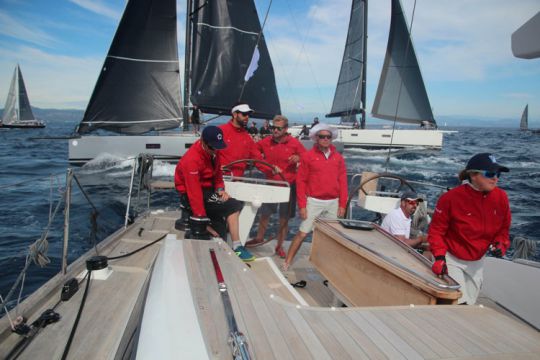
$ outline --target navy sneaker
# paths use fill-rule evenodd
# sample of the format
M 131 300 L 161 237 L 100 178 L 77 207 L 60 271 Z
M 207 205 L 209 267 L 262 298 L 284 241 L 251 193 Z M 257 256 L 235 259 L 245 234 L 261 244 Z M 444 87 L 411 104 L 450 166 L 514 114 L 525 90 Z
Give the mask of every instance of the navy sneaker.
M 236 254 L 242 261 L 246 262 L 250 262 L 254 260 L 255 260 L 255 256 L 250 253 L 244 246 L 239 246 L 234 250 Z

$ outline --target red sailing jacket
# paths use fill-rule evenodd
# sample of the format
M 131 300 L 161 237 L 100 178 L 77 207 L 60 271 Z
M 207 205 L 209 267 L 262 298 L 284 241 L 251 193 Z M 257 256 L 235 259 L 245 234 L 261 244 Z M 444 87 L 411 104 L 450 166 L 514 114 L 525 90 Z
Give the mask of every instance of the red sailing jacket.
M 223 130 L 224 140 L 227 144 L 227 148 L 220 150 L 221 164 L 226 165 L 234 161 L 242 159 L 255 159 L 262 160 L 261 155 L 257 148 L 255 143 L 245 128 L 237 128 L 233 126 L 232 121 L 229 121 L 228 123 L 218 126 Z M 233 165 L 232 172 L 234 176 L 243 176 L 247 164 L 245 163 Z
M 508 198 L 504 190 L 497 187 L 489 193 L 485 194 L 472 188 L 469 184 L 463 184 L 442 195 L 438 201 L 428 233 L 428 239 L 434 256 L 440 256 L 445 255 L 447 251 L 462 260 L 471 261 L 477 260 L 483 257 L 491 244 L 499 243 L 504 254 L 510 245 L 509 230 L 511 222 L 511 215 Z
M 325 156 L 315 144 L 311 150 L 302 154 L 297 176 L 297 200 L 299 208 L 306 208 L 308 196 L 324 200 L 339 198 L 339 207 L 345 208 L 348 194 L 347 187 L 347 179 L 345 162 L 342 156 L 337 151 L 333 145 L 330 145 L 331 154 L 327 160 Z
M 283 175 L 289 184 L 295 183 L 297 174 L 297 163 L 289 163 L 289 157 L 293 155 L 300 155 L 306 152 L 306 150 L 300 141 L 288 134 L 279 144 L 274 140 L 272 136 L 269 136 L 256 143 L 258 149 L 262 154 L 265 161 L 280 168 Z M 272 173 L 271 169 L 261 167 L 260 169 L 266 174 L 267 179 L 278 180 L 282 180 L 282 178 L 277 174 Z
M 202 147 L 200 140 L 193 144 L 177 164 L 175 171 L 175 188 L 181 193 L 187 193 L 190 205 L 194 216 L 202 217 L 206 216 L 203 197 L 203 189 L 215 189 L 224 188 L 224 184 L 222 176 L 220 157 L 220 152 L 219 150 L 214 158 L 213 165 L 211 157 Z

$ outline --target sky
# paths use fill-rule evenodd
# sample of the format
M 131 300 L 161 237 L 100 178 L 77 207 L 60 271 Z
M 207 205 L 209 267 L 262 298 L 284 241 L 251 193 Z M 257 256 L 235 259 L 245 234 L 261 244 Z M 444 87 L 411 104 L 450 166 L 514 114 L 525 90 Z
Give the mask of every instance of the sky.
M 540 59 L 527 60 L 515 58 L 511 51 L 511 34 L 540 10 L 540 0 L 401 0 L 408 22 L 412 21 L 412 37 L 435 118 L 439 116 L 454 116 L 476 118 L 516 119 L 517 127 L 523 108 L 529 103 L 529 123 L 540 122 Z M 125 6 L 125 0 L 0 0 L 0 108 L 5 100 L 15 65 L 20 64 L 32 105 L 41 108 L 57 108 L 84 109 L 89 99 Z M 351 0 L 255 0 L 261 23 L 271 3 L 264 31 L 274 68 L 283 114 L 294 117 L 328 113 L 331 107 L 340 67 L 349 21 Z M 390 0 L 371 0 L 369 4 L 368 33 L 367 110 L 371 109 L 386 49 L 390 17 Z M 185 0 L 177 1 L 179 60 L 183 69 Z

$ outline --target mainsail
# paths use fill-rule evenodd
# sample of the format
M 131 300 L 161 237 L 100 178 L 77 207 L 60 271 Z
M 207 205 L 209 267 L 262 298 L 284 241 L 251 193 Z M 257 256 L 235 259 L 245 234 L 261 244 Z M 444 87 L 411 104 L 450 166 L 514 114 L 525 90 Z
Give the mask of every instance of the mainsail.
M 154 130 L 164 130 L 178 127 L 182 119 L 180 89 L 180 81 L 177 42 L 176 0 L 129 0 L 106 58 L 83 119 L 78 128 L 78 133 L 85 133 L 98 129 L 103 129 L 126 134 L 139 134 Z
M 12 125 L 27 121 L 36 121 L 32 111 L 21 71 L 19 65 L 16 65 L 3 112 L 2 121 L 4 125 Z
M 523 130 L 528 130 L 528 104 L 527 104 L 522 114 L 520 125 L 520 129 Z
M 255 110 L 254 117 L 261 118 L 268 118 L 281 113 L 273 69 L 255 6 L 254 1 L 217 1 L 195 0 L 193 5 L 194 13 L 192 19 L 193 28 L 192 36 L 190 101 L 205 113 L 228 114 L 231 108 L 238 102 L 246 102 Z
M 372 113 L 374 117 L 408 123 L 421 123 L 426 121 L 435 125 L 435 122 L 411 38 L 409 32 L 400 0 L 392 0 L 392 16 L 387 49 L 382 72 L 373 106 Z
M 326 117 L 348 117 L 363 112 L 365 108 L 365 87 L 362 86 L 365 81 L 365 65 L 366 17 L 367 13 L 366 0 L 353 0 L 351 10 L 348 33 L 342 63 L 339 77 L 332 106 L 331 113 L 326 115 Z

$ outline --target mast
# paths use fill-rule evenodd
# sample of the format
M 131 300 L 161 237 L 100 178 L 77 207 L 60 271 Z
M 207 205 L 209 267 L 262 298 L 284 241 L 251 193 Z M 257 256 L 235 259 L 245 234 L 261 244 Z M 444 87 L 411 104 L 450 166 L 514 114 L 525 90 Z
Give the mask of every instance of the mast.
M 366 107 L 366 90 L 367 56 L 367 41 L 368 37 L 367 33 L 368 29 L 368 17 L 367 19 L 368 11 L 368 0 L 364 0 L 364 31 L 363 54 L 363 58 L 362 85 L 361 104 L 362 102 L 362 115 L 360 125 L 361 129 L 365 129 L 366 119 L 365 111 Z
M 191 34 L 193 26 L 192 27 L 191 18 L 193 6 L 192 0 L 186 0 L 186 15 L 185 54 L 184 61 L 185 65 L 184 72 L 184 99 L 183 103 L 184 107 L 182 110 L 184 120 L 183 123 L 183 130 L 187 131 L 189 128 L 189 113 L 190 91 L 191 65 Z

